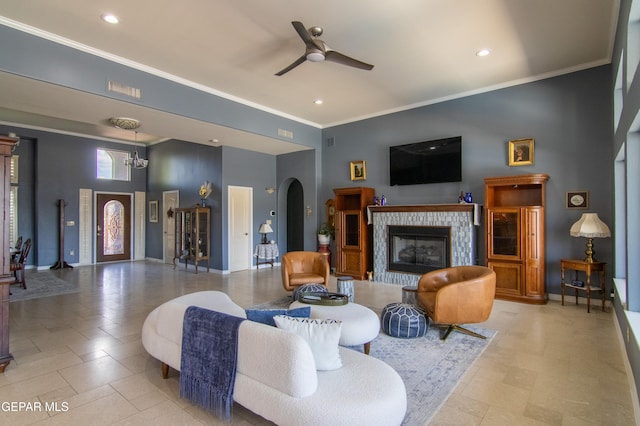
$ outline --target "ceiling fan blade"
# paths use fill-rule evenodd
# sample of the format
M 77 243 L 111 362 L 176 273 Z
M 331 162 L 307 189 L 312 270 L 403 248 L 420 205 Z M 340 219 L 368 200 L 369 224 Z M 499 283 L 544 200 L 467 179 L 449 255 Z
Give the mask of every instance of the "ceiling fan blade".
M 303 55 L 291 64 L 282 70 L 275 74 L 277 76 L 281 76 L 286 73 L 290 71 L 299 65 L 306 61 L 306 55 Z
M 297 21 L 292 21 L 292 24 L 298 34 L 304 42 L 307 47 L 312 49 L 316 48 L 324 51 L 322 46 L 319 45 L 311 36 L 308 31 L 301 22 Z
M 370 70 L 374 68 L 374 66 L 355 59 L 349 57 L 334 50 L 327 49 L 325 56 L 325 61 L 330 61 L 349 66 L 365 70 Z

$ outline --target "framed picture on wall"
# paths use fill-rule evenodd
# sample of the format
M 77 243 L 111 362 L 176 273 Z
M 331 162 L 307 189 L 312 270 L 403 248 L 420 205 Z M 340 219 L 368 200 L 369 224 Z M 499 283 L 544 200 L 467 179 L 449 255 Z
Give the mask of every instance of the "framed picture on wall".
M 366 180 L 366 164 L 364 160 L 360 160 L 356 161 L 350 161 L 350 170 L 351 180 L 354 181 L 362 180 Z
M 566 208 L 571 209 L 589 209 L 589 195 L 588 191 L 568 191 L 566 194 Z
M 508 146 L 508 150 L 509 166 L 517 166 L 534 165 L 534 139 L 517 139 L 509 141 Z
M 149 201 L 149 222 L 158 222 L 158 200 L 152 200 L 154 201 Z

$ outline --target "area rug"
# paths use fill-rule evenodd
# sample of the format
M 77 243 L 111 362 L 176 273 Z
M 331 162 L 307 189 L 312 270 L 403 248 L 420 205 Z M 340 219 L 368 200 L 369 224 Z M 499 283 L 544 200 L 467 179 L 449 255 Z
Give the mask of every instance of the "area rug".
M 453 391 L 460 380 L 489 344 L 497 332 L 472 325 L 466 327 L 488 338 L 484 340 L 457 332 L 452 332 L 445 341 L 440 340 L 440 329 L 432 325 L 424 337 L 412 339 L 404 339 L 391 337 L 382 332 L 378 336 L 371 344 L 370 355 L 382 360 L 395 369 L 404 381 L 407 393 L 407 412 L 402 425 L 409 426 L 426 425 Z M 290 296 L 275 301 L 258 305 L 252 308 L 262 309 L 287 307 L 291 300 Z M 362 347 L 355 347 L 351 349 L 362 351 Z
M 27 272 L 26 277 L 26 281 L 27 289 L 23 289 L 21 285 L 16 284 L 10 286 L 10 290 L 11 294 L 9 298 L 9 302 L 21 301 L 65 294 L 76 293 L 80 291 L 77 285 L 72 284 L 57 277 L 49 272 L 37 272 L 31 273 Z

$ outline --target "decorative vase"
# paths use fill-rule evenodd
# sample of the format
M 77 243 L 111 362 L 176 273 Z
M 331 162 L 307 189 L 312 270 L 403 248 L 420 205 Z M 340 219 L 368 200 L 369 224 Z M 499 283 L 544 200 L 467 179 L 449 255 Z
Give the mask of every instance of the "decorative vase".
M 207 199 L 203 198 L 201 200 L 201 205 L 202 207 L 206 207 L 206 200 Z
M 472 203 L 472 193 L 470 192 L 466 192 L 465 194 L 464 201 L 467 203 Z

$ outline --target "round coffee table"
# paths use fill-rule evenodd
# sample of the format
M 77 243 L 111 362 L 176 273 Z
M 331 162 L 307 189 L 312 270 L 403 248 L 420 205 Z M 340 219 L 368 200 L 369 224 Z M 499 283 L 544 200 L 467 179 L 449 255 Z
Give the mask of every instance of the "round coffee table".
M 339 342 L 340 346 L 351 346 L 364 345 L 364 353 L 369 354 L 371 341 L 378 336 L 380 329 L 380 320 L 374 311 L 364 306 L 354 303 L 349 303 L 342 305 L 335 306 L 317 305 L 311 305 L 295 301 L 289 307 L 290 309 L 308 306 L 311 308 L 310 317 L 316 319 L 331 319 L 338 320 L 342 322 L 341 336 Z

